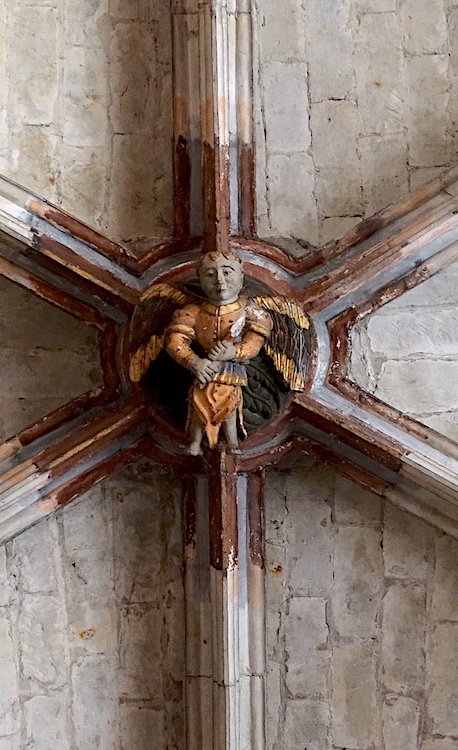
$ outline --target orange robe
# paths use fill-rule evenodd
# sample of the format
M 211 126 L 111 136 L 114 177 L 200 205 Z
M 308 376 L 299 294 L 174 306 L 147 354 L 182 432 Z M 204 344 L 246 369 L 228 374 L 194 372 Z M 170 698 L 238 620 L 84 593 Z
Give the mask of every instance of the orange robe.
M 222 363 L 222 368 L 205 387 L 196 383 L 191 387 L 189 398 L 190 415 L 195 414 L 204 428 L 211 449 L 216 446 L 221 425 L 235 410 L 239 414 L 240 424 L 243 430 L 242 409 L 243 398 L 241 387 L 248 384 L 244 364 L 258 354 L 270 333 L 272 326 L 270 316 L 253 301 L 241 298 L 231 305 L 215 306 L 208 302 L 187 305 L 176 311 L 166 333 L 166 350 L 180 364 L 190 369 L 197 359 L 205 358 L 217 341 L 229 341 L 235 344 L 236 350 L 235 360 Z

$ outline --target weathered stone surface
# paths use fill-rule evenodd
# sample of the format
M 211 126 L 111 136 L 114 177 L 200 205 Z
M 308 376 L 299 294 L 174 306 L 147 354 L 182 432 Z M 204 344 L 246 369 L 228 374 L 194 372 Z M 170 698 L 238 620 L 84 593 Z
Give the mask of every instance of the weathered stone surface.
M 86 164 L 78 162 L 62 167 L 60 188 L 62 193 L 62 198 L 69 211 L 75 215 L 81 220 L 97 228 L 100 227 L 100 222 L 105 206 L 107 183 L 107 171 L 105 167 L 95 164 Z
M 382 573 L 381 534 L 377 529 L 350 527 L 338 529 L 335 539 L 334 560 L 334 586 L 332 602 L 333 617 L 337 633 L 341 636 L 369 637 L 377 634 L 382 591 Z
M 31 125 L 49 125 L 53 122 L 57 100 L 59 80 L 57 39 L 58 35 L 58 17 L 56 8 L 46 7 L 19 7 L 14 10 L 11 20 L 11 34 L 8 55 L 10 82 L 10 101 L 11 113 L 17 121 Z
M 286 667 L 286 684 L 293 697 L 323 698 L 327 696 L 327 688 L 330 663 L 330 656 L 328 644 L 329 631 L 326 619 L 326 599 L 300 597 L 291 599 L 289 603 L 289 611 L 286 623 L 286 631 L 285 644 L 287 656 Z
M 290 551 L 291 568 L 290 583 L 292 593 L 298 595 L 321 596 L 329 591 L 333 577 L 332 554 L 332 540 L 329 530 L 331 511 L 329 501 L 332 496 L 332 486 L 329 476 L 324 468 L 318 468 L 308 472 L 295 472 L 288 476 L 286 484 L 288 516 L 287 523 L 287 541 Z
M 0 607 L 3 607 L 9 604 L 13 592 L 11 584 L 8 576 L 7 559 L 6 546 L 2 546 L 0 549 Z
M 411 166 L 435 166 L 444 164 L 448 162 L 445 134 L 447 125 L 447 108 L 449 100 L 449 84 L 447 76 L 448 68 L 448 55 L 420 55 L 406 58 L 406 69 L 409 94 L 407 118 L 410 161 Z
M 458 377 L 458 362 L 450 361 L 429 361 L 425 360 L 407 361 L 398 361 L 388 360 L 382 367 L 376 391 L 378 398 L 404 411 L 412 414 L 426 412 L 439 412 L 458 408 L 458 393 L 455 387 Z
M 98 46 L 104 46 L 106 43 L 106 36 L 109 31 L 109 19 L 108 15 L 110 3 L 110 0 L 86 0 L 83 2 L 74 2 L 66 3 L 65 8 L 65 32 L 67 44 L 74 45 L 79 45 L 91 47 Z
M 425 185 L 439 176 L 444 171 L 444 167 L 420 167 L 410 170 L 410 189 L 415 190 Z
M 311 100 L 316 103 L 327 99 L 343 99 L 352 92 L 354 85 L 354 72 L 352 56 L 352 46 L 350 12 L 350 5 L 344 0 L 312 0 L 306 4 L 306 21 L 305 26 L 307 37 L 307 55 L 309 63 L 309 85 Z
M 267 659 L 266 670 L 266 747 L 270 750 L 275 750 L 279 745 L 279 736 L 283 731 L 283 718 L 284 714 L 282 702 L 282 691 L 283 683 L 281 673 L 281 665 L 271 659 Z
M 333 654 L 333 712 L 332 741 L 334 746 L 340 748 L 354 748 L 354 750 L 363 750 L 377 743 L 379 735 L 379 720 L 377 706 L 376 658 L 374 642 L 361 642 L 343 644 L 335 648 Z
M 431 54 L 443 54 L 448 51 L 446 18 L 443 0 L 402 0 L 399 6 L 399 16 L 404 48 L 409 55 Z
M 165 747 L 163 727 L 164 719 L 163 712 L 150 706 L 134 706 L 124 705 L 120 707 L 119 719 L 121 743 L 121 748 L 135 748 L 135 750 L 150 750 L 152 741 L 159 748 Z
M 365 213 L 368 217 L 404 196 L 409 192 L 408 175 L 406 160 L 406 141 L 397 134 L 382 136 L 366 136 L 358 140 L 358 146 L 362 161 L 361 168 L 363 190 L 365 203 Z
M 50 199 L 55 198 L 56 168 L 53 158 L 53 154 L 56 138 L 51 135 L 47 126 L 27 125 L 22 124 L 21 128 L 10 132 L 9 147 L 8 173 L 17 181 L 26 186 L 28 190 L 38 192 L 44 197 Z
M 269 158 L 267 172 L 269 179 L 269 198 L 270 208 L 268 218 L 268 234 L 299 237 L 306 240 L 312 244 L 318 244 L 317 206 L 314 191 L 315 187 L 313 165 L 310 157 L 304 153 L 293 153 L 291 154 L 277 154 Z
M 436 624 L 432 640 L 432 648 L 428 665 L 431 684 L 431 691 L 427 706 L 428 715 L 432 723 L 432 735 L 458 736 L 458 707 L 456 699 L 458 691 L 458 671 L 457 664 L 458 642 L 458 623 L 453 623 Z
M 27 747 L 32 747 L 36 750 L 70 750 L 71 742 L 68 735 L 67 722 L 67 697 L 64 692 L 56 696 L 37 695 L 24 703 L 27 737 Z
M 8 621 L 2 614 L 0 621 L 0 735 L 7 735 L 12 734 L 19 729 L 19 691 L 17 665 L 16 666 L 12 634 L 12 629 Z
M 422 417 L 420 421 L 434 429 L 452 440 L 458 443 L 458 412 L 451 412 L 439 415 L 435 415 L 428 417 Z
M 429 572 L 429 564 L 434 543 L 434 532 L 428 525 L 398 509 L 389 503 L 386 503 L 384 517 L 383 552 L 386 577 L 413 580 L 425 580 Z
M 420 315 L 408 309 L 390 311 L 389 304 L 383 313 L 371 317 L 367 326 L 367 330 L 372 350 L 388 358 L 406 358 L 421 354 L 433 357 L 444 357 L 458 355 L 458 312 L 455 308 L 438 310 L 422 310 Z
M 64 72 L 64 83 L 65 89 L 64 112 L 65 122 L 63 132 L 65 142 L 72 146 L 100 147 L 106 145 L 107 129 L 106 111 L 107 103 L 107 61 L 105 51 L 99 48 L 84 48 L 77 46 L 69 46 L 66 52 Z
M 309 750 L 327 750 L 328 746 L 327 741 L 328 729 L 330 720 L 328 703 L 306 700 L 288 700 L 286 704 L 285 733 L 285 746 L 290 750 L 301 750 L 305 747 Z
M 79 663 L 72 665 L 72 676 L 73 714 L 75 729 L 75 744 L 78 750 L 112 750 L 118 731 L 118 698 L 115 679 L 116 671 L 116 662 L 100 655 L 87 656 Z
M 441 536 L 436 539 L 436 553 L 433 589 L 432 608 L 432 617 L 436 620 L 441 620 L 458 621 L 458 541 L 447 536 Z
M 279 634 L 282 617 L 284 617 L 284 612 L 287 594 L 285 573 L 286 551 L 285 547 L 277 543 L 266 543 L 266 592 L 268 613 L 266 627 L 266 643 L 267 653 L 271 654 L 277 652 L 279 645 Z
M 426 740 L 421 746 L 421 750 L 456 750 L 456 740 L 452 739 L 437 739 L 435 740 Z
M 419 727 L 419 723 L 420 711 L 418 702 L 413 699 L 389 694 L 384 704 L 382 717 L 383 725 L 383 733 L 384 747 L 388 750 L 407 750 L 407 748 L 414 750 L 417 746 Z
M 166 141 L 160 151 L 156 151 L 158 139 L 149 134 L 135 135 L 120 135 L 116 134 L 113 139 L 113 156 L 110 183 L 108 218 L 114 239 L 128 239 L 134 237 L 169 234 L 172 228 L 173 182 L 172 155 L 171 140 Z
M 356 226 L 361 221 L 361 217 L 332 217 L 322 220 L 319 238 L 320 245 L 326 244 L 328 241 L 339 239 Z
M 57 593 L 57 583 L 55 569 L 55 555 L 57 544 L 57 532 L 54 520 L 44 520 L 38 525 L 26 531 L 13 541 L 13 552 L 15 559 L 15 572 L 16 578 L 20 583 L 22 591 L 32 594 L 37 593 Z
M 405 115 L 405 97 L 401 63 L 402 58 L 401 41 L 397 16 L 390 13 L 376 13 L 362 16 L 356 28 L 354 55 L 358 107 L 359 133 L 366 136 L 375 134 L 382 135 L 398 132 L 397 140 L 390 140 L 384 148 L 380 148 L 380 142 L 368 142 L 367 147 L 372 143 L 379 152 L 383 150 L 395 160 L 395 153 L 402 153 L 402 161 L 396 166 L 406 171 L 405 144 L 403 134 Z M 362 158 L 363 167 L 369 154 L 365 153 Z M 373 161 L 377 161 L 377 154 L 372 154 Z M 377 179 L 382 176 L 379 172 Z
M 91 502 L 82 507 L 74 506 L 69 508 L 63 519 L 63 533 L 65 549 L 64 574 L 67 599 L 68 642 L 75 654 L 88 653 L 112 653 L 117 647 L 117 616 L 113 588 L 113 562 L 107 551 L 112 545 L 112 532 L 109 515 L 105 502 L 102 488 L 98 487 L 91 492 Z
M 414 585 L 406 585 L 402 583 L 394 583 L 388 590 L 384 598 L 383 609 L 383 617 L 384 635 L 382 645 L 382 681 L 388 691 L 402 693 L 411 690 L 421 690 L 424 682 L 425 652 L 426 600 L 425 587 Z
M 22 646 L 21 664 L 23 677 L 31 690 L 38 694 L 44 687 L 60 688 L 67 683 L 67 670 L 65 648 L 65 628 L 64 610 L 61 602 L 55 597 L 48 594 L 26 595 L 22 599 L 19 615 L 18 630 Z
M 381 504 L 380 499 L 374 494 L 342 476 L 336 475 L 335 484 L 334 519 L 336 524 L 378 525 L 381 520 Z
M 396 0 L 356 0 L 355 5 L 356 11 L 361 14 L 369 13 L 380 14 L 386 12 L 396 11 Z
M 359 162 L 356 149 L 356 122 L 357 112 L 356 105 L 350 101 L 326 101 L 311 105 L 311 130 L 313 139 L 314 159 L 317 168 L 316 183 L 316 194 L 320 210 L 325 216 L 352 215 L 359 213 L 362 207 L 362 193 L 359 168 Z
M 278 5 L 276 0 L 264 0 L 262 4 L 259 33 L 263 59 L 267 61 L 276 60 L 303 60 L 305 56 L 305 43 L 306 27 L 303 3 L 298 0 L 290 0 L 287 14 L 283 14 L 283 24 L 276 23 L 278 16 Z
M 306 115 L 308 107 L 307 102 L 307 71 L 304 63 L 275 61 L 267 64 L 264 71 L 264 91 L 267 143 L 269 150 L 274 153 L 288 153 L 297 151 L 304 152 L 310 147 L 310 133 Z

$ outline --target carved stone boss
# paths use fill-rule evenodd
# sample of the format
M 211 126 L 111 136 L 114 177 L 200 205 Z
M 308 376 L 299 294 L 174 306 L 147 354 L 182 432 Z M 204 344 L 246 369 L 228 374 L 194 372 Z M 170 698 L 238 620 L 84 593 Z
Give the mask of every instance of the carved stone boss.
M 262 750 L 265 746 L 264 713 L 264 628 L 263 469 L 294 450 L 315 456 L 375 492 L 458 538 L 458 445 L 372 397 L 347 378 L 349 331 L 359 319 L 458 259 L 457 168 L 364 222 L 341 239 L 295 259 L 255 238 L 252 93 L 252 10 L 249 0 L 177 0 L 173 3 L 175 126 L 175 239 L 153 247 L 140 258 L 4 178 L 0 183 L 0 273 L 98 329 L 105 384 L 100 394 L 86 393 L 0 446 L 0 539 L 8 539 L 65 504 L 121 466 L 145 456 L 180 473 L 183 478 L 183 525 L 186 599 L 186 746 L 188 750 Z M 212 432 L 206 419 L 194 421 L 203 397 L 196 389 L 217 382 L 216 373 L 241 377 L 232 394 L 221 397 L 226 413 Z M 205 279 L 202 269 L 238 264 L 233 253 L 243 262 L 245 290 L 239 277 L 234 294 L 225 299 L 225 286 Z M 207 343 L 203 331 L 225 302 L 238 308 L 227 333 Z M 185 345 L 195 340 L 205 350 L 188 352 L 206 364 L 187 366 L 178 350 L 185 325 Z M 252 332 L 260 337 L 247 357 L 241 355 L 244 333 Z M 216 253 L 210 266 L 200 261 L 200 289 L 195 266 L 204 253 Z M 200 453 L 203 444 L 215 445 L 221 428 L 226 436 L 219 447 Z M 188 388 L 195 390 L 190 407 Z M 193 321 L 179 318 L 188 311 Z M 240 441 L 242 426 L 249 435 Z

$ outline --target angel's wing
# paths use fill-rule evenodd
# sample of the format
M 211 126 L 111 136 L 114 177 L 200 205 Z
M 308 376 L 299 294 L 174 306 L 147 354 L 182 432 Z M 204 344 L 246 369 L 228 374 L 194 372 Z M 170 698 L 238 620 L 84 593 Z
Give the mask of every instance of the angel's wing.
M 264 346 L 265 351 L 282 377 L 286 385 L 293 391 L 301 391 L 305 388 L 307 372 L 313 347 L 313 333 L 311 321 L 298 304 L 282 296 L 258 296 L 253 299 L 259 306 L 269 312 L 273 325 L 271 334 Z
M 165 339 L 165 331 L 171 320 L 175 310 L 195 300 L 194 296 L 166 284 L 158 284 L 153 286 L 134 312 L 131 325 L 131 341 L 129 359 L 129 377 L 134 382 L 139 382 L 148 369 L 149 365 L 156 359 L 164 347 Z

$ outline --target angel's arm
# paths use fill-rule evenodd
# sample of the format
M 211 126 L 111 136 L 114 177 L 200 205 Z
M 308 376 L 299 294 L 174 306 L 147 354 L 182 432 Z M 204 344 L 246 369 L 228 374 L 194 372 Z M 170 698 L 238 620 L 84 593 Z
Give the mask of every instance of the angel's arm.
M 166 331 L 166 349 L 170 356 L 181 365 L 191 370 L 200 358 L 191 348 L 191 343 L 195 337 L 195 323 L 198 311 L 197 305 L 186 305 L 185 307 L 175 311 L 171 322 Z
M 261 350 L 270 335 L 272 328 L 272 321 L 269 314 L 252 301 L 247 307 L 246 326 L 240 343 L 235 346 L 235 359 L 239 361 L 245 361 L 254 358 Z

